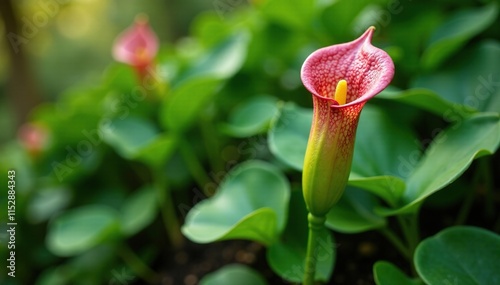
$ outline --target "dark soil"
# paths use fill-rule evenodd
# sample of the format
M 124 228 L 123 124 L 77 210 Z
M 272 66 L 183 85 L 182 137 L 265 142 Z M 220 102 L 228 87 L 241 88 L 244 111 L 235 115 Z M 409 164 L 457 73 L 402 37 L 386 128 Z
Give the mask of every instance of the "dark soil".
M 239 241 L 227 241 L 204 245 L 187 242 L 183 249 L 172 253 L 170 264 L 166 264 L 162 273 L 163 279 L 160 285 L 196 285 L 203 276 L 218 269 L 227 264 L 238 263 L 247 265 L 255 269 L 267 279 L 269 284 L 277 285 L 286 284 L 291 284 L 273 273 L 266 262 L 265 247 L 255 242 Z M 403 259 L 381 235 L 375 232 L 370 232 L 360 235 L 348 235 L 336 233 L 335 236 L 337 248 L 337 260 L 335 270 L 330 284 L 368 285 L 374 284 L 372 270 L 372 266 L 377 260 L 384 259 L 395 263 L 403 268 L 407 265 Z

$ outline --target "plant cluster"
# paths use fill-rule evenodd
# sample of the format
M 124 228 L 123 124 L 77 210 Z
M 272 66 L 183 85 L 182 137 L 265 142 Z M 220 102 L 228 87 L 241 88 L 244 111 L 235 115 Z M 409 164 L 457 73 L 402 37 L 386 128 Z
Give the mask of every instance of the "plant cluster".
M 159 284 L 162 263 L 168 250 L 182 248 L 187 242 L 206 243 L 237 239 L 250 240 L 264 245 L 267 264 L 283 281 L 301 283 L 305 274 L 308 231 L 307 210 L 302 191 L 302 170 L 313 118 L 312 96 L 302 85 L 300 71 L 308 55 L 320 48 L 355 40 L 370 26 L 375 26 L 372 42 L 392 58 L 396 70 L 391 85 L 367 103 L 361 112 L 355 139 L 351 169 L 345 191 L 325 217 L 326 228 L 316 232 L 315 281 L 328 282 L 335 273 L 335 265 L 345 261 L 336 257 L 335 233 L 358 235 L 377 230 L 407 262 L 397 267 L 392 260 L 381 260 L 372 266 L 375 284 L 500 284 L 500 207 L 499 156 L 495 154 L 500 143 L 500 42 L 498 4 L 467 1 L 333 1 L 283 0 L 255 1 L 249 4 L 215 0 L 214 10 L 200 14 L 192 23 L 190 36 L 176 43 L 158 43 L 153 31 L 162 27 L 150 27 L 143 15 L 117 39 L 113 52 L 117 62 L 109 66 L 101 81 L 92 86 L 76 86 L 61 94 L 56 101 L 38 106 L 16 140 L 1 148 L 0 174 L 15 168 L 18 229 L 17 277 L 1 284 L 124 284 L 129 275 L 152 284 Z M 199 284 L 268 284 L 262 274 L 245 265 L 229 265 L 204 277 Z M 419 218 L 425 211 L 453 212 L 456 219 L 429 230 Z M 0 177 L 1 185 L 7 185 L 7 174 Z M 7 256 L 7 247 L 1 246 L 0 255 Z M 0 220 L 6 218 L 7 211 L 0 211 Z M 127 275 L 119 270 L 126 266 Z

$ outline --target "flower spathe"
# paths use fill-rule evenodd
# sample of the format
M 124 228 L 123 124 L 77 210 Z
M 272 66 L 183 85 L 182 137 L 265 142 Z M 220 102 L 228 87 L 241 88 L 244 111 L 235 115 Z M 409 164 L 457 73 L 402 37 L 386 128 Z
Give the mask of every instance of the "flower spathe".
M 117 37 L 113 46 L 113 56 L 115 60 L 133 66 L 141 76 L 145 72 L 146 68 L 153 64 L 154 58 L 155 58 L 159 48 L 159 42 L 157 37 L 150 27 L 146 16 L 141 14 L 136 17 L 134 24 Z
M 371 45 L 374 27 L 370 27 L 362 36 L 351 42 L 326 47 L 313 52 L 304 62 L 301 72 L 301 78 L 304 85 L 313 95 L 313 120 L 306 152 L 303 171 L 303 194 L 308 210 L 312 215 L 320 217 L 325 215 L 341 197 L 348 180 L 352 161 L 355 136 L 360 113 L 366 101 L 373 97 L 387 87 L 394 75 L 394 65 L 388 54 L 384 51 Z

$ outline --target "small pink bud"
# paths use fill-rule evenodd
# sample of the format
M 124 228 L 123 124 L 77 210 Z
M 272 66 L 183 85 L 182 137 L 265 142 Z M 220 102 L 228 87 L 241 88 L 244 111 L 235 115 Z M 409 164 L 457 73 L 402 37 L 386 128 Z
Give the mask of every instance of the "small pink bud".
M 18 131 L 18 138 L 24 147 L 32 157 L 38 157 L 47 146 L 48 140 L 48 134 L 47 130 L 43 127 L 37 124 L 31 123 L 27 123 L 22 125 Z
M 158 51 L 159 46 L 159 42 L 157 37 L 148 24 L 148 18 L 144 15 L 137 16 L 133 25 L 125 30 L 117 38 L 113 46 L 113 56 L 115 60 L 132 66 L 136 69 L 139 75 L 143 75 L 149 66 L 153 65 L 154 59 Z

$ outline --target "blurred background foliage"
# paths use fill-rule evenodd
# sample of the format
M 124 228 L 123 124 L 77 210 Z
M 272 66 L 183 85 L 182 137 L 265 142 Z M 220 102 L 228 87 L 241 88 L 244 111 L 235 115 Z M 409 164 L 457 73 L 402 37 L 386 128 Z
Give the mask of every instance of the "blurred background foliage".
M 300 173 L 270 153 L 266 135 L 279 109 L 295 109 L 282 101 L 292 101 L 302 107 L 311 108 L 310 95 L 300 83 L 300 68 L 305 58 L 317 48 L 356 39 L 368 26 L 375 25 L 374 45 L 388 51 L 396 64 L 396 74 L 391 86 L 376 104 L 390 111 L 392 120 L 418 133 L 423 140 L 412 146 L 420 152 L 440 130 L 476 112 L 498 112 L 500 105 L 498 89 L 500 24 L 497 1 L 448 0 L 430 1 L 392 0 L 296 0 L 130 1 L 108 0 L 11 0 L 2 2 L 0 50 L 0 168 L 2 174 L 13 168 L 17 170 L 18 277 L 7 284 L 109 284 L 113 270 L 131 262 L 148 279 L 147 272 L 134 262 L 128 244 L 153 267 L 161 271 L 171 258 L 165 254 L 176 237 L 162 228 L 162 213 L 152 202 L 158 199 L 156 190 L 169 188 L 175 203 L 173 208 L 182 221 L 190 208 L 203 197 L 212 195 L 223 177 L 235 164 L 250 159 L 262 159 L 270 162 L 288 175 L 294 189 L 299 185 Z M 146 14 L 161 43 L 154 80 L 159 84 L 144 101 L 133 101 L 134 89 L 138 84 L 132 68 L 112 61 L 111 49 L 116 36 L 132 23 L 139 12 Z M 47 140 L 34 152 L 23 144 L 20 128 L 28 120 L 46 131 Z M 467 101 L 481 83 L 480 76 L 493 82 L 485 87 L 491 92 L 489 100 Z M 17 33 L 27 39 L 16 53 L 10 35 L 13 18 L 17 24 Z M 81 155 L 84 146 L 80 142 L 98 140 L 92 144 L 90 154 Z M 6 210 L 1 209 L 0 235 L 5 232 Z M 77 236 L 92 233 L 71 245 L 67 232 Z M 6 252 L 4 236 L 0 236 L 2 263 Z M 114 126 L 114 131 L 106 132 L 103 121 Z M 1 185 L 7 185 L 5 174 L 0 175 Z M 75 229 L 89 222 L 95 227 Z M 7 204 L 2 193 L 1 205 Z M 95 136 L 102 133 L 102 141 Z

